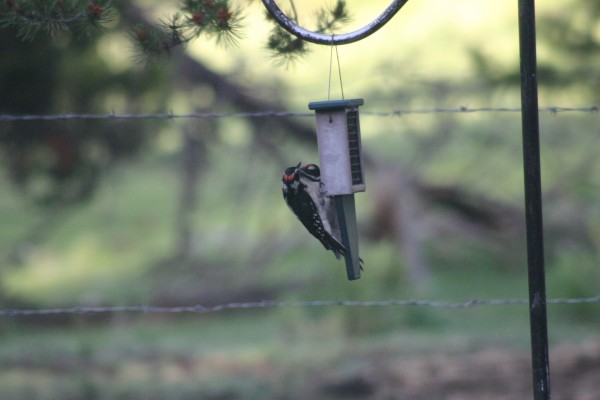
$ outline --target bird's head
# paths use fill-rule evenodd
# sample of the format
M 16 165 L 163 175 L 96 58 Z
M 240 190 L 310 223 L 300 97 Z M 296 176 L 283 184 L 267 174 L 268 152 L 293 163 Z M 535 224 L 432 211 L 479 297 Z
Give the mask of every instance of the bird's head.
M 304 177 L 312 181 L 320 181 L 320 168 L 315 164 L 306 164 L 299 169 L 299 173 Z

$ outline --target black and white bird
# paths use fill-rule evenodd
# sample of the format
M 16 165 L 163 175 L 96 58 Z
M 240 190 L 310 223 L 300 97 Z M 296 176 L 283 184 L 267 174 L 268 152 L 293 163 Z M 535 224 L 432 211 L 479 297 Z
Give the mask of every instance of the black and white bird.
M 314 164 L 307 164 L 303 166 L 299 163 L 294 167 L 290 167 L 285 170 L 282 180 L 282 190 L 284 199 L 290 209 L 309 232 L 320 241 L 326 250 L 331 250 L 339 260 L 345 254 L 346 250 L 341 241 L 335 206 L 331 198 L 323 194 L 319 167 Z

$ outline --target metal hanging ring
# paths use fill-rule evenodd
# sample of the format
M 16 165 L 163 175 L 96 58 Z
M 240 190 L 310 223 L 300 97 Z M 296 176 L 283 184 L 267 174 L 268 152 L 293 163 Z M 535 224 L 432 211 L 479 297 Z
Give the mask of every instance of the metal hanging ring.
M 343 34 L 335 34 L 335 36 L 309 31 L 299 26 L 293 21 L 286 16 L 284 12 L 280 9 L 275 0 L 261 0 L 269 13 L 282 27 L 290 33 L 306 41 L 318 44 L 329 45 L 340 45 L 352 43 L 358 41 L 371 35 L 385 25 L 409 0 L 393 0 L 391 4 L 385 9 L 383 13 L 370 23 L 362 28 L 352 32 Z

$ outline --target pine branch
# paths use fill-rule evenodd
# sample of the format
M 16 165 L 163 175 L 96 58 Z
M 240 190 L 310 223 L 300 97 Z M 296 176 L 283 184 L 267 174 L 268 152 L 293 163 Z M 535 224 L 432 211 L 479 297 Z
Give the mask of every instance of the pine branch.
M 232 9 L 227 0 L 214 1 L 210 0 L 184 0 L 181 10 L 168 20 L 164 21 L 157 25 L 138 25 L 134 30 L 132 36 L 142 57 L 146 60 L 168 54 L 173 48 L 185 45 L 203 34 L 209 37 L 216 38 L 217 42 L 231 44 L 237 44 L 237 40 L 241 37 L 240 31 L 242 18 L 240 9 Z
M 108 0 L 91 1 L 87 0 L 58 0 L 52 1 L 30 0 L 5 0 L 0 6 L 0 27 L 16 30 L 18 36 L 25 40 L 30 40 L 40 33 L 45 32 L 53 36 L 66 32 L 77 31 L 88 33 L 93 29 L 97 29 L 113 19 L 113 12 Z
M 242 18 L 240 9 L 232 8 L 227 0 L 182 0 L 180 10 L 170 17 L 155 24 L 136 25 L 130 34 L 143 61 L 167 55 L 174 47 L 182 46 L 202 36 L 213 38 L 220 43 L 235 45 L 241 37 Z M 0 28 L 13 29 L 21 39 L 30 40 L 40 33 L 47 33 L 52 36 L 75 31 L 86 33 L 99 28 L 114 19 L 114 13 L 109 0 L 2 0 L 0 4 Z M 308 53 L 306 42 L 290 34 L 273 21 L 275 25 L 268 39 L 267 48 L 271 50 L 274 59 L 283 64 L 287 64 Z M 316 31 L 320 33 L 333 32 L 349 20 L 345 0 L 338 0 L 332 8 L 319 10 L 316 14 Z M 294 0 L 290 0 L 292 18 L 298 23 L 298 15 Z
M 348 13 L 345 2 L 344 0 L 339 0 L 332 8 L 319 10 L 316 15 L 318 23 L 317 33 L 334 33 L 334 31 L 350 21 L 351 17 Z
M 272 29 L 267 44 L 267 48 L 273 53 L 271 54 L 278 64 L 286 65 L 305 55 L 309 52 L 305 41 L 291 34 L 279 26 L 276 22 L 272 20 L 271 16 L 267 14 L 267 19 L 272 21 L 276 26 Z M 317 27 L 315 32 L 322 33 L 332 33 L 351 20 L 347 10 L 345 0 L 338 0 L 334 6 L 330 8 L 324 8 L 316 12 Z M 296 24 L 299 23 L 295 6 L 294 0 L 290 0 L 291 13 Z
M 266 47 L 271 51 L 272 57 L 276 62 L 278 64 L 286 66 L 305 55 L 309 52 L 305 41 L 293 35 L 292 35 L 280 26 L 276 25 L 271 32 Z

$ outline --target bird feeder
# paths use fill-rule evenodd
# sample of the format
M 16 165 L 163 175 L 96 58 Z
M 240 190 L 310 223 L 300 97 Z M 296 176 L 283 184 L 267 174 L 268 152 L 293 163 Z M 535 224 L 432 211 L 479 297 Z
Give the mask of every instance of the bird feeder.
M 309 103 L 308 108 L 316 112 L 316 121 L 318 146 L 323 194 L 331 196 L 335 203 L 342 242 L 346 250 L 345 258 L 348 280 L 354 280 L 360 278 L 360 259 L 358 251 L 358 241 L 355 206 L 354 193 L 366 191 L 362 161 L 362 151 L 358 107 L 364 104 L 363 99 L 351 99 L 315 102 Z

